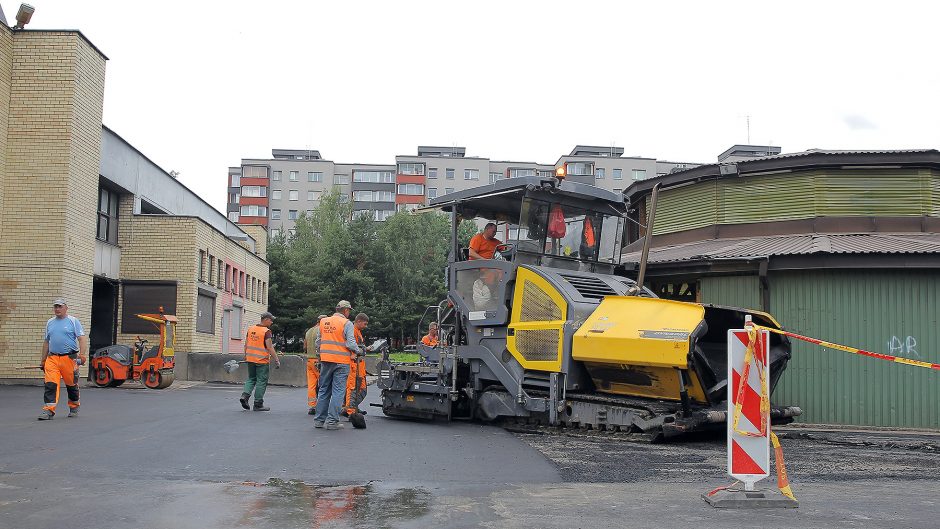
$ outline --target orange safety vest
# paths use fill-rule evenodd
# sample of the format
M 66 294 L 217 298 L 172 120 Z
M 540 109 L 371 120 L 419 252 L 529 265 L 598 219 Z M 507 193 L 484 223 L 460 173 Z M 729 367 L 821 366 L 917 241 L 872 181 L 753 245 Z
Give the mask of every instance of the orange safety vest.
M 425 335 L 422 339 L 422 344 L 423 344 L 430 347 L 436 347 L 438 344 L 438 340 L 439 339 L 435 338 L 432 339 L 429 334 Z
M 265 336 L 269 329 L 260 325 L 255 325 L 250 327 L 247 333 L 245 353 L 247 361 L 258 364 L 269 364 L 269 354 L 265 345 Z
M 341 315 L 336 315 L 323 319 L 320 323 L 320 361 L 327 362 L 345 364 L 351 364 L 351 357 L 353 354 L 346 345 L 346 341 L 344 333 L 344 326 L 349 320 Z

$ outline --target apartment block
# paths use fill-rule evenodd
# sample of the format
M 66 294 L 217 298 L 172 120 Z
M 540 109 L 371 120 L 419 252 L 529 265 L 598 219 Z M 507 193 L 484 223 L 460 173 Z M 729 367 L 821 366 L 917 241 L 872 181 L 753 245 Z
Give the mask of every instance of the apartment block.
M 651 158 L 624 156 L 624 148 L 577 145 L 569 154 L 561 156 L 554 164 L 492 160 L 488 158 L 466 156 L 466 147 L 418 146 L 416 155 L 397 155 L 394 165 L 376 165 L 352 163 L 336 163 L 322 159 L 318 150 L 273 149 L 271 159 L 243 159 L 240 167 L 229 167 L 227 212 L 233 222 L 271 226 L 272 234 L 282 231 L 291 233 L 300 215 L 318 205 L 319 197 L 330 189 L 338 189 L 344 199 L 352 200 L 354 211 L 369 211 L 375 220 L 383 221 L 396 211 L 408 211 L 427 204 L 428 200 L 457 191 L 493 183 L 500 179 L 527 176 L 554 176 L 559 169 L 567 171 L 567 177 L 575 181 L 592 184 L 619 193 L 635 181 L 694 167 L 701 164 L 672 162 Z

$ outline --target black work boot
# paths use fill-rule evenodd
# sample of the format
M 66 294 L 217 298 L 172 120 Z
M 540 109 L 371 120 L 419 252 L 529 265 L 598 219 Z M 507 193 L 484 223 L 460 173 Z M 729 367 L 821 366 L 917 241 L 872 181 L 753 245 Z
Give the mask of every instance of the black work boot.
M 265 407 L 263 403 L 263 400 L 255 400 L 253 404 L 253 410 L 256 411 L 270 411 L 270 407 Z
M 248 401 L 248 400 L 250 396 L 248 393 L 242 393 L 241 397 L 240 397 L 239 401 L 241 405 L 245 410 L 249 410 L 250 408 Z

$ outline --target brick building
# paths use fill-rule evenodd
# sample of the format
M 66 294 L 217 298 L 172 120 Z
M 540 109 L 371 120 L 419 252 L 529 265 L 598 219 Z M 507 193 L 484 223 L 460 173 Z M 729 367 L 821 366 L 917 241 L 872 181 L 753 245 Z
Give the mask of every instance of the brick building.
M 264 258 L 266 230 L 263 226 L 238 227 L 102 124 L 106 57 L 79 31 L 13 30 L 0 23 L 0 329 L 0 380 L 37 379 L 39 371 L 17 369 L 38 363 L 45 322 L 52 314 L 51 300 L 61 296 L 68 299 L 71 313 L 83 322 L 93 347 L 129 342 L 151 330 L 137 325 L 133 312 L 150 312 L 162 306 L 179 317 L 177 377 L 185 378 L 185 352 L 240 350 L 243 330 L 267 308 L 268 265 Z

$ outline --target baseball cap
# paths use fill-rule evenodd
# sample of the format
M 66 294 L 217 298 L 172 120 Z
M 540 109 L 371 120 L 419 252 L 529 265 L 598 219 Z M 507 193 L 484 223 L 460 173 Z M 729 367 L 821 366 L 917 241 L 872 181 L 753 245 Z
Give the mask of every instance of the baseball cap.
M 262 320 L 267 319 L 271 319 L 272 321 L 276 318 L 269 312 L 264 312 L 263 314 L 262 312 L 260 319 Z
M 345 300 L 342 300 L 337 303 L 336 308 L 339 309 L 352 309 L 352 306 L 349 301 Z
M 67 306 L 67 301 L 63 298 L 57 298 L 53 301 L 53 305 L 56 306 L 58 305 Z

